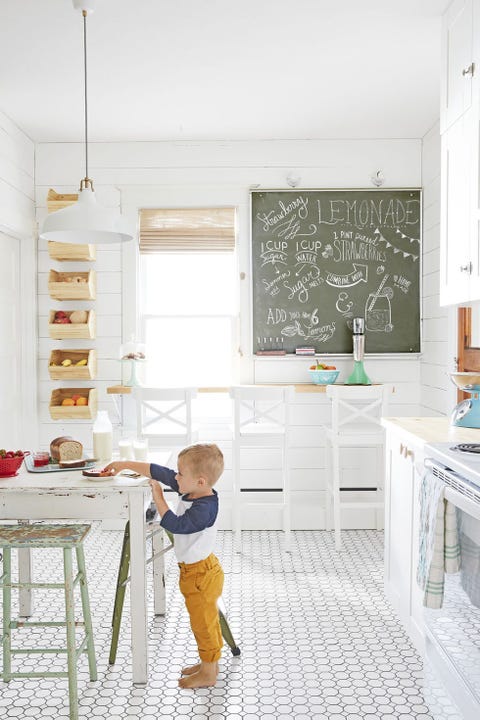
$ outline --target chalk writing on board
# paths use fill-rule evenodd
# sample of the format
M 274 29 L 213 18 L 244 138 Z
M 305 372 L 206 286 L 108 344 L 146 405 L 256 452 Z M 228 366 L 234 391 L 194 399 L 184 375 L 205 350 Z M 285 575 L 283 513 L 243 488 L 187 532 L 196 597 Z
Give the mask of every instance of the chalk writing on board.
M 281 347 L 292 353 L 298 345 L 311 344 L 318 352 L 351 353 L 351 318 L 358 315 L 365 318 L 367 352 L 420 352 L 419 280 L 420 252 L 420 192 L 416 190 L 297 190 L 293 191 L 252 191 L 253 350 L 262 350 L 265 343 L 281 340 Z

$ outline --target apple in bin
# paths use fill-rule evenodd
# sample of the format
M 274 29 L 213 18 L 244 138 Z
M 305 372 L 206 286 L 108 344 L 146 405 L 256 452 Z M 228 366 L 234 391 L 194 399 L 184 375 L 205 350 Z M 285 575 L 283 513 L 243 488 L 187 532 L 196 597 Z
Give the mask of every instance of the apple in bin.
M 64 311 L 60 310 L 59 311 L 55 311 L 53 322 L 59 324 L 67 324 L 71 322 L 70 318 L 69 317 Z

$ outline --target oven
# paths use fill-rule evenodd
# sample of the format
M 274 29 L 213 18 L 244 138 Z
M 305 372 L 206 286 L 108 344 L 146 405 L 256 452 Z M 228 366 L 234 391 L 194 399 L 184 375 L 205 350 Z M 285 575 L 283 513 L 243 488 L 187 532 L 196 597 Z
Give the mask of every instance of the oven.
M 444 595 L 442 608 L 438 610 L 424 608 L 425 630 L 425 677 L 424 688 L 425 700 L 435 720 L 479 720 L 480 716 L 480 445 L 453 445 L 449 443 L 427 444 L 425 468 L 445 484 L 445 499 L 455 506 L 461 555 L 461 568 L 458 573 L 445 575 Z

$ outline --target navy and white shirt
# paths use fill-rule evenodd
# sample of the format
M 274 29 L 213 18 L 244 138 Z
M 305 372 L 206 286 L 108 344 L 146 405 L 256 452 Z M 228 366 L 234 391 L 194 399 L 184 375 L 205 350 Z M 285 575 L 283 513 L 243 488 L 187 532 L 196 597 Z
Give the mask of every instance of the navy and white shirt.
M 174 535 L 174 549 L 178 562 L 195 563 L 208 557 L 213 551 L 216 538 L 216 522 L 218 514 L 218 495 L 216 491 L 211 495 L 195 499 L 189 499 L 188 494 L 182 496 L 175 478 L 177 472 L 171 469 L 152 463 L 150 467 L 150 474 L 152 478 L 173 489 L 179 496 L 176 512 L 168 510 L 161 519 L 160 525 Z

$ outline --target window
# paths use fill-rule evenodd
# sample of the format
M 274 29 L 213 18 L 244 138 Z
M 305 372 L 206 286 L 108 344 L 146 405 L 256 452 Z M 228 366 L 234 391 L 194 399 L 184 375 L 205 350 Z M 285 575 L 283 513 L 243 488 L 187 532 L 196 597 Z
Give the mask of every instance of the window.
M 145 383 L 152 386 L 228 386 L 234 383 L 234 367 L 237 331 L 237 290 L 235 266 L 235 208 L 208 208 L 202 209 L 141 210 L 140 249 L 141 329 L 148 353 Z

